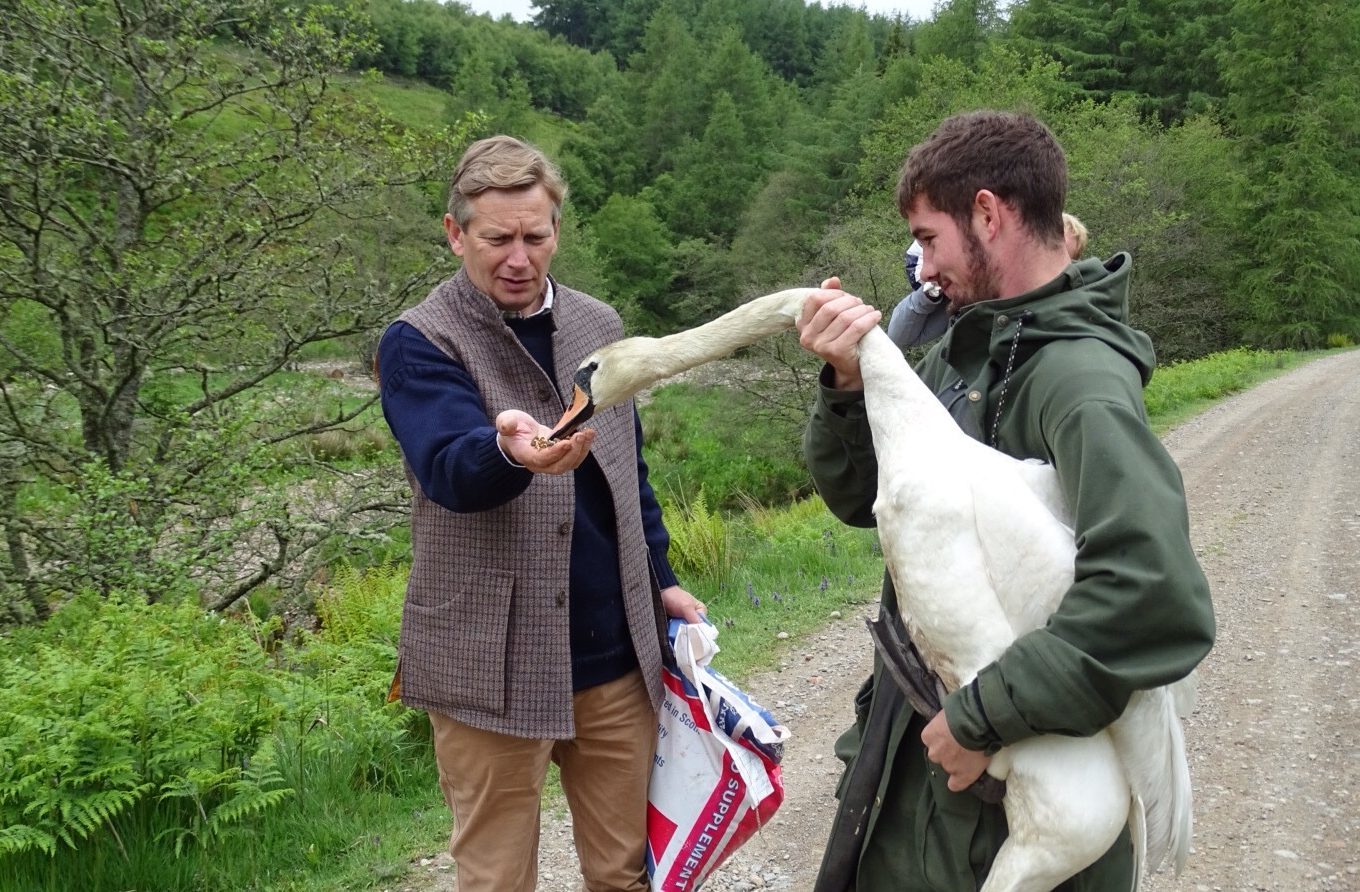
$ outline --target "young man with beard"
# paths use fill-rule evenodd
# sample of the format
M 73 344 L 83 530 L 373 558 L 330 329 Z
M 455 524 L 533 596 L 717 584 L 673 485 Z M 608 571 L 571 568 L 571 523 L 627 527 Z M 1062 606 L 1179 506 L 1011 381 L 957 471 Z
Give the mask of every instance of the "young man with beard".
M 922 248 L 919 241 L 913 240 L 904 255 L 904 272 L 912 290 L 893 310 L 886 329 L 893 342 L 903 349 L 925 345 L 944 334 L 954 313 L 947 299 L 937 284 L 920 278 Z M 1076 217 L 1069 213 L 1063 213 L 1064 243 L 1069 257 L 1075 262 L 1085 253 L 1088 240 L 1088 228 Z
M 1007 831 L 1003 808 L 968 791 L 998 749 L 1043 734 L 1093 735 L 1118 718 L 1133 692 L 1169 684 L 1190 673 L 1213 644 L 1214 624 L 1207 583 L 1190 545 L 1186 504 L 1178 468 L 1147 425 L 1141 395 L 1155 363 L 1149 338 L 1126 324 L 1131 257 L 1072 261 L 1064 244 L 1065 156 L 1050 131 L 1031 116 L 976 111 L 950 118 L 907 156 L 897 191 L 898 207 L 923 249 L 920 278 L 940 284 L 957 316 L 917 370 L 968 434 L 1014 457 L 1040 459 L 1053 465 L 1073 514 L 1077 551 L 1074 583 L 1045 627 L 1020 637 L 972 682 L 949 694 L 933 718 L 914 713 L 880 663 L 856 699 L 857 722 L 837 741 L 837 753 L 847 764 L 835 823 L 816 892 L 976 889 L 984 881 Z M 855 347 L 881 314 L 830 280 L 808 302 L 799 323 L 802 344 L 827 361 L 805 439 L 806 456 L 818 490 L 836 515 L 851 525 L 872 526 L 877 473 Z M 1127 830 L 1103 858 L 1059 887 L 1064 890 L 1128 890 L 1132 881 L 1132 844 Z M 890 580 L 885 577 L 882 610 L 905 638 Z

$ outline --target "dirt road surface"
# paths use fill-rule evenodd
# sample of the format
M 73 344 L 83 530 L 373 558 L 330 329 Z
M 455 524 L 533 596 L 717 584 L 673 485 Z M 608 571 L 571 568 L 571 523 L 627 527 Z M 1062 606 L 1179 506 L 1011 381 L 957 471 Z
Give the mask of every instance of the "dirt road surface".
M 1196 850 L 1180 878 L 1164 872 L 1144 883 L 1153 892 L 1360 892 L 1360 611 L 1360 350 L 1322 358 L 1230 399 L 1171 432 L 1163 439 L 1185 474 L 1193 539 L 1212 586 L 1218 623 L 1218 643 L 1201 668 L 1198 708 L 1185 724 L 1195 791 Z M 796 646 L 781 669 L 748 680 L 745 688 L 794 730 L 782 765 L 787 798 L 772 822 L 703 886 L 711 892 L 810 891 L 829 826 L 840 765 L 832 753 L 834 740 L 851 719 L 850 697 L 869 670 L 871 647 L 860 615 L 846 615 Z M 566 815 L 544 816 L 539 890 L 573 892 L 580 887 Z M 402 892 L 447 892 L 453 888 L 448 856 L 433 853 L 413 870 Z

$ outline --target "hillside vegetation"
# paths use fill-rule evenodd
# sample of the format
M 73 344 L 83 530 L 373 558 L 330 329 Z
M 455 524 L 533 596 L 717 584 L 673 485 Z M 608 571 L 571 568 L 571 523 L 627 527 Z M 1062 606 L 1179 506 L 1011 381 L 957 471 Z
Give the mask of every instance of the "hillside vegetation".
M 910 238 L 890 198 L 905 151 L 949 113 L 982 106 L 1031 110 L 1056 131 L 1071 162 L 1069 209 L 1088 224 L 1094 254 L 1133 253 L 1132 322 L 1150 333 L 1163 363 L 1146 395 L 1154 419 L 1170 419 L 1295 360 L 1291 351 L 1350 346 L 1360 334 L 1360 76 L 1360 5 L 1320 0 L 1301 18 L 1266 0 L 1153 0 L 1116 11 L 1090 0 L 950 0 L 928 21 L 894 20 L 796 0 L 542 0 L 532 26 L 475 15 L 454 1 L 13 0 L 0 18 L 0 534 L 0 889 L 316 889 L 377 882 L 398 872 L 414 842 L 446 831 L 419 717 L 385 702 L 407 555 L 406 484 L 365 373 L 381 328 L 455 269 L 439 226 L 447 175 L 470 140 L 504 131 L 530 138 L 560 161 L 571 187 L 554 274 L 618 307 L 631 333 L 664 333 L 697 324 L 755 295 L 840 274 L 845 286 L 887 311 L 906 293 L 900 258 Z M 880 568 L 872 534 L 837 527 L 811 495 L 797 445 L 816 364 L 785 338 L 746 351 L 739 376 L 660 389 L 643 409 L 649 463 L 668 511 L 677 567 L 724 621 L 732 675 L 771 659 L 773 634 L 813 628 L 829 611 L 872 596 Z M 258 857 L 239 846 L 248 827 L 263 842 Z M 315 370 L 360 370 L 338 380 Z

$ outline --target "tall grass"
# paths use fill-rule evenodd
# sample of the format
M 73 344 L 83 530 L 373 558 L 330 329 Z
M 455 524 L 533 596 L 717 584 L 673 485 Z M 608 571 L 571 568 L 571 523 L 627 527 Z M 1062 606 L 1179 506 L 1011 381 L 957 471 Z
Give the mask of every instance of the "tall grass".
M 709 619 L 718 627 L 721 652 L 716 668 L 740 682 L 754 672 L 777 664 L 782 655 L 802 637 L 828 623 L 834 611 L 848 612 L 875 601 L 880 593 L 883 565 L 876 530 L 846 527 L 815 496 L 782 508 L 764 508 L 750 502 L 748 510 L 727 517 L 734 558 L 730 570 L 722 575 L 704 570 L 680 581 L 707 603 Z
M 1159 367 L 1144 391 L 1144 401 L 1152 427 L 1160 433 L 1204 409 L 1215 400 L 1237 393 L 1299 364 L 1317 354 L 1303 354 L 1291 351 L 1266 351 L 1243 348 L 1236 348 L 1196 360 Z
M 745 497 L 767 504 L 784 504 L 811 493 L 811 481 L 801 459 L 800 432 L 803 417 L 775 418 L 749 394 L 729 387 L 703 387 L 682 383 L 659 387 L 640 411 L 646 436 L 644 452 L 656 490 L 691 498 L 702 490 L 708 507 L 726 512 L 739 509 Z

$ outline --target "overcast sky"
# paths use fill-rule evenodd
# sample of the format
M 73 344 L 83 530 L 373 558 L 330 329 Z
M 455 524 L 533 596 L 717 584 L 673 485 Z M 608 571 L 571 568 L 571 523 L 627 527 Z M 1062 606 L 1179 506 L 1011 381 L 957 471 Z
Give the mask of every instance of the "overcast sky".
M 852 0 L 821 0 L 823 6 L 844 5 L 862 8 L 871 13 L 891 16 L 900 12 L 910 16 L 913 20 L 924 20 L 931 16 L 936 0 L 861 0 L 857 3 Z M 519 21 L 528 21 L 534 12 L 532 0 L 458 0 L 478 12 L 488 12 L 497 17 L 507 13 Z

